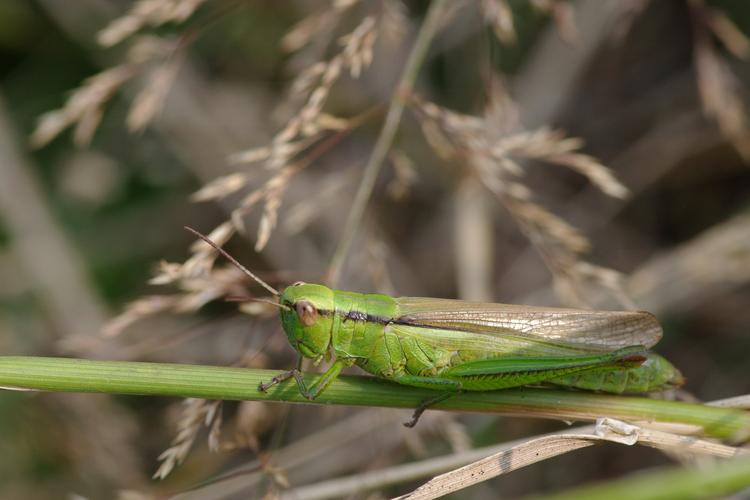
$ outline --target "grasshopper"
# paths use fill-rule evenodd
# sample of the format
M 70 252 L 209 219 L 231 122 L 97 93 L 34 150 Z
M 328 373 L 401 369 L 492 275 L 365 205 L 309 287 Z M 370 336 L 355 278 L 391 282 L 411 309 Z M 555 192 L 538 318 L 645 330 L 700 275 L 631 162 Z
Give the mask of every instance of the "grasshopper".
M 540 384 L 611 393 L 645 393 L 683 384 L 683 376 L 667 359 L 647 350 L 660 340 L 663 331 L 653 314 L 640 311 L 602 311 L 472 302 L 451 299 L 402 297 L 337 290 L 318 284 L 297 282 L 279 292 L 256 276 L 206 237 L 191 229 L 187 228 L 216 249 L 253 279 L 277 297 L 283 329 L 298 358 L 295 368 L 284 372 L 258 387 L 262 391 L 293 377 L 302 395 L 313 401 L 336 379 L 344 368 L 356 365 L 370 374 L 396 383 L 439 391 L 437 396 L 422 403 L 407 426 L 412 428 L 426 408 L 461 391 L 485 391 Z M 327 371 L 309 387 L 301 376 L 301 362 L 309 357 L 317 367 L 323 360 L 332 361 Z

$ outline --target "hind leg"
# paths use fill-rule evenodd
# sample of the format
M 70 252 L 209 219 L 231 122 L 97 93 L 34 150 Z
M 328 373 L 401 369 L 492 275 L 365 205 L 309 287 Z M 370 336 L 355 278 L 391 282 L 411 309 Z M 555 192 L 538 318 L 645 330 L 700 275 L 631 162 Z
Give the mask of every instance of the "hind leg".
M 423 401 L 419 405 L 415 410 L 410 421 L 404 422 L 404 426 L 411 428 L 415 426 L 426 409 L 455 395 L 460 393 L 462 388 L 461 383 L 455 380 L 436 377 L 423 377 L 408 375 L 404 375 L 392 380 L 398 383 L 411 386 L 446 391 L 441 394 Z

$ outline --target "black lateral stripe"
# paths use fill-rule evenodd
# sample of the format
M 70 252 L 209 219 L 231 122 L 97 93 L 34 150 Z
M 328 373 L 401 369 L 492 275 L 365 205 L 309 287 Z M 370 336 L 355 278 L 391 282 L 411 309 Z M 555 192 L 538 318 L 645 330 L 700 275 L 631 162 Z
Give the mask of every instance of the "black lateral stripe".
M 397 318 L 388 318 L 372 315 L 358 311 L 353 310 L 347 312 L 344 316 L 344 320 L 365 321 L 386 325 L 390 324 L 403 325 L 425 328 L 437 328 L 443 330 L 464 331 L 463 329 L 446 325 L 438 327 L 422 324 L 416 321 L 411 316 L 404 316 Z M 325 316 L 333 316 L 336 312 L 331 310 L 319 309 L 318 314 Z
M 386 318 L 365 313 L 361 311 L 352 310 L 347 312 L 344 318 L 349 320 L 370 322 L 375 323 L 386 325 L 393 321 L 389 318 Z
M 392 319 L 368 314 L 361 311 L 352 310 L 347 312 L 344 316 L 344 320 L 363 321 L 377 323 L 381 324 L 386 325 L 394 321 Z M 325 316 L 332 316 L 334 313 L 334 311 L 320 309 L 322 310 L 318 310 L 318 314 Z
M 385 325 L 392 324 L 405 325 L 426 328 L 437 328 L 434 326 L 421 324 L 409 316 L 404 316 L 397 318 L 386 318 L 365 313 L 361 311 L 351 310 L 344 315 L 344 320 L 363 321 L 371 322 Z M 332 316 L 336 312 L 331 310 L 322 310 L 322 309 L 317 312 L 324 316 Z M 464 331 L 462 329 L 445 325 L 438 328 L 444 330 Z
M 349 310 L 344 317 L 345 319 L 357 321 L 367 321 L 368 319 L 368 314 L 361 311 L 355 310 Z

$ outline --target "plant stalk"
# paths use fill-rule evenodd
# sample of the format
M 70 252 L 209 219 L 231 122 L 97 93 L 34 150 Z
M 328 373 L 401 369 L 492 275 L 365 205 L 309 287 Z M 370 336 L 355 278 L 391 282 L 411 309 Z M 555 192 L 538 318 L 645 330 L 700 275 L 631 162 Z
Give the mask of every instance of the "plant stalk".
M 436 396 L 434 391 L 400 385 L 372 377 L 360 376 L 340 376 L 313 403 L 302 397 L 293 379 L 277 385 L 265 393 L 258 391 L 260 382 L 268 382 L 279 371 L 214 366 L 38 357 L 0 356 L 0 386 L 7 388 L 62 392 L 85 392 L 138 395 L 186 397 L 231 400 L 253 400 L 295 403 L 414 408 L 425 400 Z M 436 404 L 435 409 L 458 411 L 483 412 L 514 416 L 550 418 L 571 421 L 592 421 L 604 416 L 640 423 L 680 424 L 686 426 L 680 432 L 699 433 L 715 437 L 745 441 L 750 435 L 750 412 L 691 403 L 644 398 L 536 388 L 519 388 L 497 391 L 462 393 Z M 318 374 L 304 374 L 305 381 L 310 385 Z
M 336 286 L 366 207 L 372 193 L 375 182 L 385 159 L 392 145 L 401 120 L 406 101 L 411 93 L 420 69 L 427 54 L 431 42 L 438 28 L 447 5 L 447 0 L 432 0 L 426 16 L 409 55 L 404 69 L 391 101 L 382 129 L 364 170 L 363 176 L 344 227 L 341 238 L 333 256 L 328 275 L 328 283 L 332 286 Z
M 721 498 L 740 492 L 735 498 L 744 498 L 750 485 L 750 458 L 745 457 L 707 464 L 702 467 L 692 467 L 676 466 L 641 472 L 621 479 L 589 485 L 542 497 L 534 497 L 538 500 L 592 500 L 604 498 L 611 500 L 627 500 L 635 498 L 643 500 L 660 500 L 674 498 L 688 499 Z

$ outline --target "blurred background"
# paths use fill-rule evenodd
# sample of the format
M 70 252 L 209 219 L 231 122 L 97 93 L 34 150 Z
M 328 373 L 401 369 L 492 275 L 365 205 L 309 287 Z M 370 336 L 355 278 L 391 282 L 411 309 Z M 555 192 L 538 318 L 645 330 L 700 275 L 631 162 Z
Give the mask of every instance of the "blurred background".
M 388 0 L 285 2 L 238 0 L 76 0 L 0 1 L 0 349 L 1 353 L 288 368 L 294 359 L 272 307 L 224 302 L 222 297 L 263 293 L 193 242 L 181 226 L 190 225 L 222 241 L 233 255 L 274 285 L 327 280 L 360 179 L 430 2 Z M 442 11 L 393 145 L 337 277 L 341 289 L 500 302 L 650 310 L 662 321 L 666 335 L 656 349 L 682 370 L 688 380 L 681 397 L 708 401 L 750 393 L 747 355 L 750 351 L 750 137 L 748 115 L 750 4 L 740 0 L 579 0 L 450 2 Z M 427 412 L 415 431 L 400 426 L 410 411 L 203 402 L 153 398 L 1 392 L 0 401 L 0 498 L 158 498 L 184 492 L 221 474 L 238 472 L 233 478 L 185 493 L 185 498 L 242 498 L 272 495 L 343 476 L 566 428 L 561 422 Z M 496 498 L 548 492 L 672 462 L 669 457 L 648 448 L 600 445 L 547 461 L 462 492 L 460 498 Z M 353 497 L 379 498 L 410 491 L 420 479 Z

